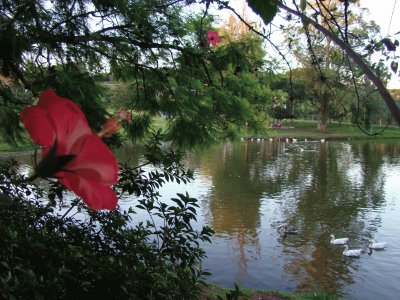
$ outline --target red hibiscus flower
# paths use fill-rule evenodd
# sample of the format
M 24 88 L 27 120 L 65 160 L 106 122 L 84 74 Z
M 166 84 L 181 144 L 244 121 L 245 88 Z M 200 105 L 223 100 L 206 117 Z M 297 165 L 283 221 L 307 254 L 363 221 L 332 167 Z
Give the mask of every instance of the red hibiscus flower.
M 96 210 L 105 209 L 115 209 L 117 202 L 117 197 L 110 185 L 116 184 L 118 177 L 118 164 L 112 152 L 96 134 L 92 132 L 83 113 L 77 105 L 68 99 L 60 97 L 52 90 L 47 90 L 41 94 L 38 104 L 24 109 L 21 113 L 20 117 L 30 135 L 35 143 L 42 145 L 42 159 L 36 168 L 34 177 L 54 177 L 81 198 L 90 207 Z
M 208 30 L 207 37 L 207 42 L 211 44 L 213 45 L 211 46 L 215 46 L 221 42 L 219 37 L 218 32 L 212 31 L 213 30 Z

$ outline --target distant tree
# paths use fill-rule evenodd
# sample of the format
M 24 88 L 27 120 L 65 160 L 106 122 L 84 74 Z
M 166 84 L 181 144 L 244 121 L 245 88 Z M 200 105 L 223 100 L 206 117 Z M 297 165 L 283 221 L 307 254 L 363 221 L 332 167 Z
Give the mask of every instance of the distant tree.
M 223 38 L 222 44 L 227 44 L 233 41 L 243 40 L 247 38 L 249 34 L 254 34 L 246 24 L 250 24 L 254 25 L 252 21 L 248 18 L 248 8 L 244 5 L 240 14 L 242 18 L 246 23 L 240 20 L 231 13 L 228 18 L 228 19 L 223 22 L 223 26 L 218 28 L 218 31 Z
M 345 107 L 344 99 L 340 91 L 352 89 L 354 83 L 358 84 L 364 80 L 364 76 L 359 72 L 352 72 L 349 70 L 355 70 L 355 65 L 348 60 L 343 52 L 343 50 L 333 44 L 331 38 L 323 35 L 310 24 L 303 24 L 301 31 L 305 31 L 307 43 L 302 39 L 290 33 L 288 40 L 293 50 L 293 53 L 302 66 L 308 70 L 301 75 L 302 80 L 306 82 L 320 116 L 318 127 L 319 131 L 325 132 L 327 127 L 327 123 L 330 117 L 337 117 L 344 116 L 344 112 L 338 113 L 331 108 L 335 108 Z M 360 14 L 357 14 L 355 8 L 350 16 L 344 13 L 346 8 L 337 1 L 332 1 L 324 2 L 316 1 L 309 5 L 308 9 L 314 11 L 320 20 L 319 21 L 323 26 L 331 30 L 335 29 L 353 48 L 361 50 L 365 48 L 369 39 L 373 38 L 378 32 L 378 28 L 373 22 L 369 23 L 364 20 Z
M 395 100 L 395 101 L 400 102 L 400 89 L 393 89 L 389 90 Z
M 364 59 L 373 53 L 380 52 L 390 64 L 391 69 L 395 74 L 398 69 L 398 56 L 392 55 L 396 50 L 400 42 L 393 37 L 386 37 L 380 40 L 359 38 L 352 30 L 351 26 L 356 23 L 352 20 L 354 4 L 359 2 L 357 0 L 329 1 L 321 0 L 309 1 L 305 0 L 293 1 L 292 6 L 278 0 L 269 0 L 265 1 L 257 0 L 247 0 L 249 5 L 263 20 L 265 24 L 269 24 L 277 15 L 279 10 L 288 14 L 284 17 L 289 21 L 299 19 L 303 24 L 306 31 L 311 57 L 314 65 L 318 66 L 322 79 L 326 78 L 321 71 L 320 64 L 327 64 L 330 60 L 321 60 L 324 56 L 318 56 L 311 50 L 313 49 L 308 28 L 315 28 L 317 33 L 322 37 L 321 42 L 325 39 L 329 42 L 329 46 L 324 52 L 329 53 L 331 42 L 332 40 L 345 55 L 343 56 L 348 64 L 353 64 L 376 86 L 379 93 L 399 125 L 400 123 L 400 109 L 396 105 L 392 97 L 386 88 L 379 75 L 368 64 L 368 60 Z M 279 47 L 271 42 L 270 37 L 273 30 L 269 30 L 265 27 L 258 31 L 248 23 L 249 28 L 255 31 L 267 41 L 273 45 L 273 47 L 290 67 L 290 63 L 285 57 L 285 52 Z M 280 25 L 281 29 L 286 29 L 293 33 L 292 22 L 288 27 Z M 359 45 L 363 45 L 367 51 L 366 56 L 360 52 Z M 322 125 L 327 119 L 325 113 L 322 113 Z M 349 69 L 350 73 L 355 74 L 354 69 Z M 309 13 L 306 8 L 312 8 Z M 348 38 L 352 36 L 352 43 Z M 322 107 L 327 107 L 327 105 L 322 105 Z M 288 47 L 291 48 L 291 42 Z M 231 9 L 226 3 L 225 5 Z
M 288 107 L 291 114 L 295 115 L 300 112 L 299 106 L 305 103 L 310 100 L 305 83 L 301 80 L 299 80 L 295 77 L 287 73 L 283 74 L 277 74 L 273 76 L 270 76 L 270 83 L 271 89 L 276 90 L 280 90 L 284 91 L 287 95 L 287 100 L 285 104 Z
M 282 120 L 289 119 L 294 119 L 295 117 L 295 115 L 291 113 L 290 112 L 290 111 L 283 107 L 274 104 L 269 108 L 268 112 L 271 117 L 277 121 L 273 124 L 273 127 L 280 127 L 282 124 Z

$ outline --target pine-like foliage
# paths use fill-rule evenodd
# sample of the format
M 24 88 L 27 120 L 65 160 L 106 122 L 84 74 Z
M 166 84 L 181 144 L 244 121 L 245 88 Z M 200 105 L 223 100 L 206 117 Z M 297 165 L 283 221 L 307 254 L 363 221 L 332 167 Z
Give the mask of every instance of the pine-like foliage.
M 19 111 L 27 104 L 32 103 L 43 90 L 53 87 L 60 95 L 77 102 L 85 113 L 92 128 L 98 130 L 109 112 L 113 113 L 121 106 L 134 112 L 134 122 L 125 127 L 127 135 L 133 139 L 142 138 L 150 129 L 151 116 L 162 114 L 168 118 L 167 137 L 178 145 L 191 147 L 234 135 L 234 131 L 242 127 L 250 129 L 259 128 L 266 115 L 264 107 L 268 106 L 270 89 L 257 78 L 257 72 L 263 69 L 263 53 L 261 40 L 249 32 L 248 35 L 213 47 L 205 42 L 207 30 L 212 29 L 212 19 L 206 15 L 199 16 L 184 7 L 197 1 L 112 1 L 103 0 L 83 1 L 58 0 L 49 2 L 39 1 L 14 1 L 4 0 L 2 4 L 2 15 L 0 19 L 0 39 L 4 46 L 0 51 L 0 69 L 3 85 L 6 85 L 6 79 L 23 88 L 31 96 L 29 102 L 0 94 L 3 105 L 2 116 L 8 116 L 8 129 L 1 133 L 9 140 L 18 139 L 18 117 L 8 115 Z M 114 90 L 105 92 L 93 79 L 96 75 L 109 71 L 117 86 Z

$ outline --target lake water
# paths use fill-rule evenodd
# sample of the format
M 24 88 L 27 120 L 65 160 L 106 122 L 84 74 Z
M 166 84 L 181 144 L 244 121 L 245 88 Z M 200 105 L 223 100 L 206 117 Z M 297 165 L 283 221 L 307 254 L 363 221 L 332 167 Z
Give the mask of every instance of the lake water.
M 214 229 L 213 243 L 204 245 L 208 258 L 204 260 L 203 267 L 212 273 L 208 280 L 229 287 L 236 283 L 256 289 L 270 289 L 288 292 L 317 290 L 335 294 L 346 299 L 397 299 L 400 294 L 400 145 L 393 142 L 299 142 L 295 143 L 246 141 L 240 143 L 220 145 L 202 154 L 190 154 L 186 164 L 195 171 L 195 181 L 185 186 L 169 184 L 163 188 L 162 193 L 166 201 L 177 192 L 187 191 L 191 196 L 199 199 L 201 207 L 198 212 L 200 224 L 207 224 Z M 360 258 L 349 258 L 342 255 L 343 247 L 330 245 L 330 234 L 349 238 L 349 248 L 364 249 Z M 370 238 L 387 242 L 386 250 L 370 252 L 367 246 Z M 297 226 L 300 230 L 298 235 L 282 235 L 280 229 L 284 223 Z M 118 155 L 122 159 L 130 157 L 139 162 L 141 158 L 132 156 L 122 149 Z
M 397 299 L 400 294 L 400 183 L 400 145 L 394 142 L 303 142 L 289 143 L 273 141 L 246 141 L 222 144 L 202 154 L 189 154 L 187 164 L 195 173 L 195 180 L 187 185 L 167 184 L 161 191 L 165 202 L 179 192 L 186 192 L 200 201 L 197 229 L 206 224 L 214 229 L 213 244 L 203 244 L 208 256 L 201 266 L 212 273 L 207 280 L 229 287 L 239 282 L 242 286 L 258 289 L 269 289 L 287 292 L 316 290 L 335 294 L 345 299 Z M 349 258 L 342 255 L 343 247 L 330 245 L 330 234 L 349 238 L 349 248 L 362 248 L 361 258 Z M 133 165 L 141 163 L 143 159 L 137 149 L 123 149 L 115 152 L 120 161 L 130 159 Z M 387 242 L 386 250 L 369 252 L 367 245 L 370 238 Z M 285 236 L 280 229 L 284 223 L 299 227 L 299 234 Z M 128 206 L 136 204 L 134 199 L 122 199 L 121 206 Z M 138 220 L 146 216 L 139 214 L 134 217 Z

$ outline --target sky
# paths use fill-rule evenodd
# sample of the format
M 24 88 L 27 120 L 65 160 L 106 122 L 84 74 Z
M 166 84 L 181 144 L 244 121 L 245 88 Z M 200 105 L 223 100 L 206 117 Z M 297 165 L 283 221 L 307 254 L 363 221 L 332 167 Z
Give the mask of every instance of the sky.
M 392 35 L 400 31 L 400 0 L 360 0 L 360 6 L 369 9 L 369 15 L 365 15 L 365 17 L 375 21 L 381 28 L 381 32 L 383 36 Z M 229 5 L 236 9 L 240 13 L 246 0 L 230 0 Z M 400 88 L 400 77 L 398 76 L 392 75 L 392 80 L 388 83 L 388 88 Z M 249 18 L 258 18 L 249 11 Z M 400 34 L 396 36 L 399 41 L 400 38 Z M 396 55 L 400 55 L 398 50 Z M 222 18 L 226 18 L 225 16 L 221 16 Z
M 369 9 L 371 15 L 371 19 L 374 19 L 381 28 L 382 34 L 393 34 L 400 31 L 400 1 L 396 0 L 361 0 L 361 7 L 365 7 Z
M 392 35 L 400 31 L 400 0 L 361 0 L 361 7 L 365 7 L 369 9 L 371 19 L 375 20 L 377 24 L 381 27 L 381 31 L 383 35 Z M 400 80 L 399 76 L 392 75 L 392 80 L 388 83 L 388 88 L 395 88 L 400 89 Z M 397 39 L 399 39 L 400 35 L 397 35 Z

